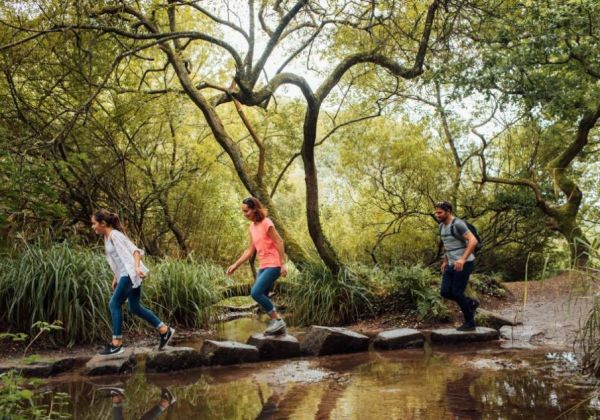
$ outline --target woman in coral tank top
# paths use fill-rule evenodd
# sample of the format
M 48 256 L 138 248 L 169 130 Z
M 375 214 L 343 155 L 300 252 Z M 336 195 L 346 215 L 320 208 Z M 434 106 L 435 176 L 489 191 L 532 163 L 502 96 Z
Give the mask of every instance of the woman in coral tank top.
M 237 261 L 227 269 L 227 275 L 231 274 L 245 262 L 251 258 L 256 250 L 260 264 L 257 277 L 251 291 L 251 296 L 271 316 L 271 322 L 265 331 L 265 335 L 285 334 L 285 322 L 281 319 L 267 293 L 272 289 L 277 278 L 288 275 L 285 261 L 284 244 L 273 223 L 267 216 L 267 209 L 263 207 L 259 200 L 253 196 L 243 200 L 242 205 L 243 215 L 252 222 L 250 226 L 250 239 L 248 247 Z

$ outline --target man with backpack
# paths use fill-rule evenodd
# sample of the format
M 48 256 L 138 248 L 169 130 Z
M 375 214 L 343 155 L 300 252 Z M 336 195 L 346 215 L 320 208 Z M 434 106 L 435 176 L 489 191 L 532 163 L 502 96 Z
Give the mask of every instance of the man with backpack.
M 474 317 L 479 302 L 466 296 L 464 292 L 473 269 L 476 251 L 481 248 L 481 242 L 478 238 L 476 229 L 464 221 L 453 216 L 451 203 L 444 201 L 435 204 L 435 217 L 440 222 L 439 229 L 441 238 L 445 251 L 444 257 L 441 266 L 441 270 L 443 274 L 440 293 L 444 298 L 456 301 L 464 316 L 465 323 L 456 330 L 460 331 L 472 331 L 476 329 Z

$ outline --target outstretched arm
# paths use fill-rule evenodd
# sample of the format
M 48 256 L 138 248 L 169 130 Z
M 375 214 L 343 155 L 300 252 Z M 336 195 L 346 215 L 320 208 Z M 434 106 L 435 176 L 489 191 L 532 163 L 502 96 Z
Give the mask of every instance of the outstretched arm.
M 285 264 L 286 260 L 284 245 L 283 240 L 273 225 L 267 231 L 268 235 L 274 243 L 278 252 L 280 258 L 281 270 L 281 275 L 285 277 L 287 274 L 287 268 Z

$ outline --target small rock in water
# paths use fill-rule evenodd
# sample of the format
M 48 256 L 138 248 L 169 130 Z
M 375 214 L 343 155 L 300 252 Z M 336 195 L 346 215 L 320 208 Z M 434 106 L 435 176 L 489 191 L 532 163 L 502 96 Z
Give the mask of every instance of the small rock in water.
M 536 340 L 540 340 L 544 338 L 544 331 L 534 328 L 530 326 L 517 326 L 513 327 L 509 326 L 505 326 L 500 329 L 500 336 L 504 339 L 509 340 L 514 343 L 520 342 L 521 343 L 530 344 Z
M 212 365 L 223 365 L 244 363 L 251 362 L 255 362 L 259 360 L 259 352 L 257 347 L 232 341 L 225 341 L 205 340 L 201 352 L 205 364 Z
M 267 360 L 284 359 L 297 357 L 301 355 L 299 341 L 293 336 L 287 334 L 279 335 L 267 335 L 260 333 L 252 336 L 248 339 L 247 344 L 255 346 L 258 349 L 261 360 Z
M 493 328 L 481 327 L 477 327 L 475 331 L 462 332 L 455 329 L 440 329 L 431 331 L 431 339 L 432 343 L 445 344 L 465 342 L 476 342 L 497 340 L 499 336 L 499 332 Z
M 375 338 L 373 342 L 375 348 L 380 349 L 387 350 L 416 347 L 423 347 L 424 343 L 424 338 L 421 332 L 417 330 L 408 328 L 390 330 L 379 333 Z
M 155 372 L 168 372 L 199 367 L 203 364 L 203 360 L 202 353 L 192 348 L 186 347 L 170 347 L 168 346 L 162 350 L 149 353 L 146 363 L 146 371 Z
M 118 374 L 132 371 L 136 363 L 136 359 L 133 350 L 128 348 L 121 354 L 109 356 L 96 355 L 86 363 L 86 368 L 84 373 L 89 376 L 103 375 Z
M 346 353 L 359 352 L 368 350 L 369 342 L 369 338 L 366 336 L 345 328 L 335 327 L 312 326 L 301 345 L 301 349 L 303 353 L 313 355 L 322 355 Z

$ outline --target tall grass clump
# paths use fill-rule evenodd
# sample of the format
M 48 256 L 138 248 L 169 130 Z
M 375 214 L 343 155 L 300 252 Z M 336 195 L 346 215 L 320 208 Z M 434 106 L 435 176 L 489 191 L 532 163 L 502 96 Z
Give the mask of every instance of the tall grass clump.
M 434 321 L 446 321 L 450 319 L 450 313 L 439 292 L 439 275 L 434 274 L 430 269 L 419 266 L 397 266 L 386 272 L 382 278 L 382 285 L 385 291 L 383 298 L 382 306 L 398 311 L 402 311 L 415 312 L 418 317 L 423 320 Z
M 372 313 L 374 295 L 367 278 L 358 274 L 348 267 L 344 267 L 338 275 L 333 275 L 324 264 L 314 264 L 299 272 L 287 282 L 287 287 L 282 289 L 283 297 L 292 312 L 290 322 L 299 325 L 308 325 L 313 324 L 328 325 L 348 323 Z
M 189 258 L 185 260 L 166 259 L 154 266 L 145 284 L 146 288 L 144 292 L 153 303 L 152 308 L 157 311 L 162 319 L 166 322 L 172 321 L 189 328 L 201 328 L 208 327 L 216 303 L 223 299 L 223 287 L 227 281 L 223 269 L 213 264 L 203 261 L 197 261 Z
M 577 341 L 581 350 L 582 356 L 582 367 L 585 372 L 600 377 L 600 298 L 599 294 L 600 284 L 600 239 L 596 238 L 586 249 L 587 264 L 585 268 L 579 267 L 575 264 L 573 269 L 574 275 L 580 282 L 584 289 L 584 294 L 592 299 L 592 304 L 585 321 L 578 334 Z M 577 299 L 577 297 L 571 297 L 571 299 Z
M 38 321 L 51 322 L 58 320 L 63 322 L 64 330 L 54 333 L 66 339 L 68 344 L 97 341 L 102 337 L 106 337 L 110 327 L 110 318 L 108 313 L 109 287 L 112 274 L 102 254 L 86 250 L 74 250 L 64 243 L 45 248 L 29 244 L 16 258 L 6 257 L 1 261 L 0 284 L 0 320 L 18 331 L 29 331 L 32 325 Z

